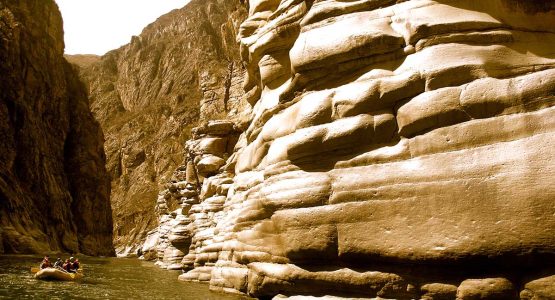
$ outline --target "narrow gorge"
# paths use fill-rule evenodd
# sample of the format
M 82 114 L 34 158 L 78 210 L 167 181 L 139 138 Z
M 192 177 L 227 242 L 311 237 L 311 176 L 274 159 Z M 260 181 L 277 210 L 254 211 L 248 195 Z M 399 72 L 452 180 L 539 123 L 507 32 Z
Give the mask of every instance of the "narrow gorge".
M 0 253 L 37 253 L 56 251 L 145 259 L 168 271 L 182 271 L 174 284 L 202 282 L 213 291 L 263 299 L 488 299 L 555 299 L 555 1 L 509 0 L 195 0 L 158 18 L 127 44 L 102 55 L 64 55 L 61 16 L 53 0 L 0 0 L 0 115 L 5 121 L 0 126 Z

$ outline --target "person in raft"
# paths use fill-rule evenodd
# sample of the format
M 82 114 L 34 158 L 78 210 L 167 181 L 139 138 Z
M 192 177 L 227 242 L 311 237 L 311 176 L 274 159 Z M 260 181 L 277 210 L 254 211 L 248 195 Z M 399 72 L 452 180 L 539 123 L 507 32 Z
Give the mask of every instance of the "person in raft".
M 76 273 L 80 267 L 80 264 L 78 259 L 76 258 L 73 263 L 72 266 L 72 268 Z M 70 260 L 73 259 L 72 257 Z
M 71 258 L 67 259 L 63 266 L 63 269 L 67 272 L 72 273 L 76 273 L 80 266 L 79 260 L 77 259 L 76 258 L 74 262 L 74 257 L 69 257 Z
M 52 265 L 49 260 L 49 256 L 45 256 L 43 259 L 43 260 L 40 265 L 40 269 L 51 268 L 52 266 Z
M 61 269 L 63 269 L 63 262 L 61 258 L 57 258 L 56 262 L 54 264 L 54 268 Z
M 72 262 L 71 264 L 70 259 L 66 259 L 65 263 L 63 264 L 62 268 L 67 272 L 73 273 L 72 266 Z

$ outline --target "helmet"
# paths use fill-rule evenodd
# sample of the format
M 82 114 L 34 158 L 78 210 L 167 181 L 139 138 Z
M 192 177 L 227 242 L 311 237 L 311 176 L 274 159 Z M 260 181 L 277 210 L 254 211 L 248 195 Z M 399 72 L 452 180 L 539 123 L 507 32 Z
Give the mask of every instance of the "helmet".
M 70 257 L 70 260 L 74 260 L 74 257 Z

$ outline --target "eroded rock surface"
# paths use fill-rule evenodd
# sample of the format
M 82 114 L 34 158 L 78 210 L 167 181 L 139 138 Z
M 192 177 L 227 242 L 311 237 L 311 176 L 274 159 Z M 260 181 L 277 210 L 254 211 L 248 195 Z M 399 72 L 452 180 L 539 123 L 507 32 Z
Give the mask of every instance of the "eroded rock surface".
M 226 171 L 233 167 L 224 164 L 233 151 L 239 135 L 239 131 L 233 122 L 224 120 L 210 122 L 193 130 L 193 138 L 187 142 L 185 164 L 181 166 L 175 171 L 172 179 L 158 197 L 156 210 L 159 214 L 159 226 L 151 235 L 156 236 L 157 242 L 144 244 L 142 250 L 144 258 L 155 256 L 148 252 L 154 252 L 158 259 L 157 264 L 164 268 L 194 270 L 194 272 L 185 275 L 192 280 L 209 281 L 212 268 L 217 260 L 220 249 L 214 239 L 216 226 L 224 216 L 223 212 L 227 194 L 233 183 L 232 172 Z
M 61 14 L 53 0 L 36 0 L 24 1 L 2 0 L 0 4 L 0 222 L 0 253 L 40 253 L 59 251 L 97 255 L 113 255 L 112 238 L 112 220 L 109 196 L 110 192 L 110 179 L 105 167 L 105 157 L 103 149 L 104 138 L 100 127 L 93 117 L 89 108 L 86 91 L 73 68 L 63 57 L 64 46 Z
M 244 100 L 252 105 L 249 122 L 236 126 L 243 131 L 225 164 L 209 155 L 193 160 L 192 166 L 206 171 L 198 197 L 198 202 L 188 211 L 192 240 L 188 251 L 183 251 L 181 280 L 209 281 L 212 289 L 245 293 L 257 297 L 310 295 L 397 299 L 517 299 L 519 290 L 527 299 L 546 292 L 543 281 L 526 283 L 531 279 L 554 273 L 555 243 L 555 184 L 555 130 L 555 1 L 408 1 L 353 1 L 249 0 L 249 16 L 239 29 L 241 56 L 246 68 Z M 215 184 L 223 193 L 203 193 L 221 179 L 232 185 Z M 160 264 L 176 261 L 175 256 L 163 256 Z M 206 148 L 218 148 L 216 141 L 205 142 Z
M 146 239 L 147 233 L 157 225 L 157 214 L 152 211 L 158 192 L 171 179 L 174 169 L 183 162 L 184 142 L 191 137 L 190 131 L 200 120 L 213 119 L 229 114 L 235 115 L 244 110 L 240 105 L 240 96 L 244 93 L 241 87 L 244 71 L 240 59 L 236 38 L 239 26 L 246 16 L 246 10 L 239 0 L 230 1 L 218 0 L 192 0 L 183 8 L 172 11 L 146 27 L 140 35 L 133 37 L 129 44 L 107 53 L 96 62 L 94 57 L 78 56 L 70 59 L 82 66 L 81 75 L 88 85 L 93 113 L 106 134 L 107 169 L 112 177 L 112 203 L 114 214 L 114 244 L 119 255 L 135 255 L 138 246 Z

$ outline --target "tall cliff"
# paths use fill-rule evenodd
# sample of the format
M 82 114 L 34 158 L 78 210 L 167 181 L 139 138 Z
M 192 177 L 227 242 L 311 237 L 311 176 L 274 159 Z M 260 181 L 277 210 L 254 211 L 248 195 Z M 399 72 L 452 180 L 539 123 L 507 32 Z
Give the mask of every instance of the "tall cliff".
M 159 266 L 188 270 L 179 279 L 209 282 L 212 289 L 245 293 L 256 297 L 308 295 L 326 295 L 400 299 L 554 299 L 555 273 L 555 149 L 555 1 L 362 0 L 358 1 L 250 0 L 248 18 L 241 26 L 239 34 L 242 59 L 246 68 L 244 100 L 252 105 L 246 126 L 225 121 L 208 123 L 194 130 L 193 138 L 187 144 L 186 163 L 177 169 L 175 177 L 159 195 L 157 207 L 161 224 L 142 249 L 157 256 Z
M 148 232 L 157 225 L 158 221 L 153 209 L 159 189 L 169 181 L 175 168 L 183 162 L 184 143 L 190 136 L 190 129 L 200 121 L 237 113 L 244 110 L 240 106 L 241 86 L 244 70 L 241 63 L 236 38 L 240 24 L 246 17 L 247 12 L 239 0 L 193 0 L 183 8 L 172 11 L 146 27 L 140 35 L 133 37 L 130 43 L 103 56 L 96 63 L 94 57 L 72 57 L 68 58 L 84 67 L 79 72 L 88 86 L 92 111 L 106 134 L 107 167 L 112 179 L 112 202 L 114 225 L 114 242 L 118 253 L 122 255 L 133 254 Z
M 63 57 L 64 47 L 61 15 L 53 0 L 32 0 L 26 1 L 0 0 L 0 138 L 2 142 L 0 149 L 0 253 L 42 253 L 51 251 L 78 252 L 91 255 L 112 255 L 112 222 L 110 202 L 110 179 L 105 167 L 105 157 L 103 149 L 103 132 L 89 109 L 86 91 L 73 68 Z

